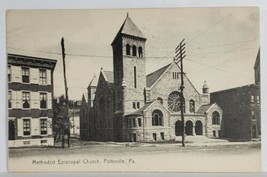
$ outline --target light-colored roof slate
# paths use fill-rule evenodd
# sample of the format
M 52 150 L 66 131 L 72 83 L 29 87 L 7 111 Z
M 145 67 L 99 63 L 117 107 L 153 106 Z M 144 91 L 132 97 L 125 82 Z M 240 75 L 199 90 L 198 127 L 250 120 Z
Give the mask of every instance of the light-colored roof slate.
M 213 104 L 209 104 L 207 105 L 203 105 L 198 109 L 196 113 L 199 114 L 205 114 L 206 112 Z
M 94 75 L 88 86 L 88 88 L 91 86 L 95 86 L 96 88 L 97 84 L 97 79 L 95 75 Z
M 112 43 L 122 34 L 124 34 L 132 36 L 141 38 L 145 39 L 145 38 L 143 34 L 140 29 L 136 26 L 128 15 L 127 16 L 125 20 L 117 34 Z
M 107 80 L 107 82 L 112 83 L 114 83 L 114 76 L 112 71 L 103 71 Z
M 171 64 L 171 63 L 161 68 L 146 76 L 146 85 L 149 89 L 157 80 L 166 70 Z

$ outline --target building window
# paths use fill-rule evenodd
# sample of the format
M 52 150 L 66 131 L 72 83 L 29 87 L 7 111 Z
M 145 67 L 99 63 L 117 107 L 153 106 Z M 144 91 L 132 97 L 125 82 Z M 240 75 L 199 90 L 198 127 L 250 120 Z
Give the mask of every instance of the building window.
M 160 135 L 161 135 L 161 139 L 164 140 L 164 132 L 161 132 Z
M 212 118 L 212 124 L 215 125 L 220 125 L 220 115 L 216 110 L 214 113 L 213 111 Z
M 47 80 L 47 76 L 46 71 L 45 69 L 40 69 L 39 72 L 39 76 L 40 84 L 46 84 Z
M 11 66 L 9 64 L 8 69 L 8 82 L 11 82 Z
M 139 57 L 143 57 L 143 51 L 141 45 L 139 48 L 138 46 L 138 51 Z
M 136 46 L 134 44 L 132 48 L 133 52 L 132 50 L 133 53 L 131 54 L 134 56 L 136 56 Z
M 138 88 L 137 87 L 136 74 L 137 74 L 136 71 L 136 66 L 134 66 L 134 88 Z
M 10 91 L 8 91 L 8 108 L 11 108 L 12 106 L 12 101 L 11 103 L 12 99 L 12 92 Z
M 130 48 L 131 48 L 129 44 L 127 44 L 126 47 L 126 55 L 130 55 Z
M 257 103 L 258 104 L 260 104 L 260 96 L 258 96 L 256 97 Z
M 254 119 L 255 119 L 255 111 L 251 111 L 251 118 Z
M 162 104 L 163 104 L 163 99 L 159 97 L 158 96 L 157 101 Z
M 25 83 L 29 83 L 29 68 L 22 68 L 22 82 Z
M 47 93 L 40 93 L 40 108 L 44 109 L 47 108 Z
M 24 119 L 23 122 L 23 135 L 30 135 L 30 119 Z
M 177 72 L 173 72 L 173 79 L 179 79 L 179 73 Z
M 189 110 L 191 113 L 195 113 L 195 101 L 194 100 L 190 100 L 189 103 Z
M 40 122 L 41 132 L 41 136 L 43 134 L 47 134 L 47 119 L 41 119 Z
M 136 104 L 137 103 L 133 102 L 133 108 L 136 109 Z
M 213 136 L 216 137 L 216 132 L 217 131 L 213 130 Z
M 131 119 L 132 123 L 132 126 L 135 127 L 136 127 L 136 123 L 135 118 L 133 118 Z
M 131 134 L 133 135 L 132 138 L 133 138 L 132 141 L 135 142 L 137 141 L 136 133 Z
M 157 134 L 155 133 L 153 133 L 153 140 L 156 141 L 157 141 Z
M 181 100 L 180 93 L 177 91 L 175 91 L 171 93 L 168 98 L 168 109 L 173 112 L 179 112 L 181 109 Z
M 23 108 L 30 108 L 30 92 L 22 92 L 23 106 Z
M 163 126 L 163 115 L 161 111 L 159 110 L 155 110 L 154 112 L 153 110 L 152 117 L 152 126 Z
M 141 108 L 140 107 L 140 102 L 137 102 L 137 109 Z
M 254 103 L 254 95 L 251 95 L 251 97 L 250 102 L 253 103 Z
M 138 118 L 138 126 L 141 127 L 142 126 L 141 122 L 141 118 Z

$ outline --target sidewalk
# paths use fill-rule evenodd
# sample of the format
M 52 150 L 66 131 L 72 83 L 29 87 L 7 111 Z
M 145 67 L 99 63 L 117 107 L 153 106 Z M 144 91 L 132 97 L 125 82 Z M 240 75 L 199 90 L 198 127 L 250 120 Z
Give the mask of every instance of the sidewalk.
M 181 144 L 182 140 L 182 138 L 181 137 L 177 137 L 174 142 L 145 142 L 147 143 L 141 142 L 105 142 L 89 141 L 85 141 L 77 139 L 71 139 L 71 148 L 81 148 L 91 146 L 124 146 L 137 147 L 141 146 L 146 147 L 166 147 L 175 146 Z M 251 141 L 241 142 L 231 142 L 225 139 L 218 139 L 208 138 L 205 136 L 186 136 L 185 139 L 186 146 L 197 146 L 202 147 L 222 145 L 238 145 L 253 144 L 257 144 L 261 143 L 260 140 L 256 139 Z

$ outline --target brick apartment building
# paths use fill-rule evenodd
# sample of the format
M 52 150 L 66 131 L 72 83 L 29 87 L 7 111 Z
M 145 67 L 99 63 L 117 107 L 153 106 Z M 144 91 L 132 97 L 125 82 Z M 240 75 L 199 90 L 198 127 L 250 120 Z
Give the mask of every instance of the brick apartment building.
M 175 63 L 171 63 L 146 76 L 146 64 L 145 49 L 146 39 L 142 33 L 128 15 L 112 43 L 113 53 L 113 72 L 101 69 L 98 79 L 94 76 L 88 87 L 88 94 L 87 98 L 83 95 L 82 103 L 80 113 L 80 135 L 82 139 L 102 141 L 136 141 L 140 142 L 157 141 L 169 141 L 174 139 L 182 134 L 181 129 L 180 93 L 178 87 L 181 81 L 179 73 L 180 69 Z M 187 136 L 203 135 L 209 137 L 220 137 L 221 123 L 223 113 L 220 107 L 215 103 L 211 104 L 210 99 L 209 88 L 205 82 L 200 94 L 187 77 L 185 77 L 184 82 L 186 88 L 184 92 L 185 102 L 185 132 Z
M 230 138 L 240 140 L 250 140 L 253 138 L 258 138 L 261 134 L 261 117 L 260 94 L 260 49 L 257 54 L 256 61 L 254 67 L 255 84 L 248 85 L 236 88 L 229 89 L 211 93 L 211 101 L 217 103 L 222 109 L 224 113 L 222 132 L 222 136 L 226 138 Z
M 54 142 L 51 125 L 53 112 L 52 111 L 53 83 L 53 73 L 57 60 L 12 54 L 8 54 L 8 108 L 9 112 L 8 117 L 8 140 L 9 147 L 34 146 L 53 146 Z

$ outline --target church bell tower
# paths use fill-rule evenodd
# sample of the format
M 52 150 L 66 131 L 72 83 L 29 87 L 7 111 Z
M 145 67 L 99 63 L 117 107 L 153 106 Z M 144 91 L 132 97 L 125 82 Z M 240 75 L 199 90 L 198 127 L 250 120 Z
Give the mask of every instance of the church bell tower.
M 127 16 L 124 22 L 118 32 L 112 43 L 113 53 L 113 60 L 114 82 L 114 106 L 115 110 L 114 115 L 114 136 L 116 141 L 124 141 L 123 137 L 125 125 L 124 116 L 135 111 L 140 108 L 144 105 L 144 89 L 146 86 L 146 74 L 145 49 L 145 45 L 146 39 L 142 33 L 127 14 Z
M 146 39 L 142 33 L 127 14 L 127 16 L 124 22 L 111 45 L 113 49 L 113 67 L 114 75 L 115 97 L 115 111 L 121 111 L 125 114 L 131 113 L 137 109 L 142 107 L 144 103 L 144 89 L 146 86 L 146 73 L 145 64 L 146 66 L 145 57 L 145 43 Z

